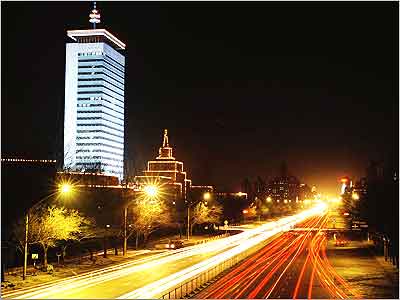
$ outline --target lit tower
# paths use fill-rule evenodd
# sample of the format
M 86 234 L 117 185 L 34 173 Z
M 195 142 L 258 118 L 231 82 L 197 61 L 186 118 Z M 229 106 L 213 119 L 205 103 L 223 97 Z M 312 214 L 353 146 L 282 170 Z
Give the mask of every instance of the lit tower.
M 176 194 L 186 199 L 187 193 L 191 187 L 191 180 L 187 178 L 187 174 L 184 170 L 183 166 L 183 162 L 176 160 L 173 156 L 173 148 L 169 144 L 167 128 L 166 130 L 165 128 L 163 136 L 162 145 L 159 149 L 159 155 L 153 160 L 148 161 L 147 166 L 147 170 L 144 171 L 142 176 L 135 176 L 135 181 L 140 185 L 156 182 L 170 187 L 176 190 Z
M 89 17 L 89 22 L 93 24 L 93 29 L 79 30 L 68 30 L 67 34 L 74 42 L 66 44 L 65 100 L 64 137 L 64 168 L 81 171 L 100 171 L 107 175 L 114 175 L 122 179 L 123 175 L 124 139 L 124 90 L 125 68 L 125 57 L 116 50 L 125 50 L 125 44 L 108 31 L 104 29 L 96 29 L 96 25 L 100 23 L 100 14 L 96 7 L 96 1 Z

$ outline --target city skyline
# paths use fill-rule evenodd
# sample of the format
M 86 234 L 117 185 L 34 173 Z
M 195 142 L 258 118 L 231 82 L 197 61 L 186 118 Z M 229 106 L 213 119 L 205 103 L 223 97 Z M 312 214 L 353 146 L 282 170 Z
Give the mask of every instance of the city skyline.
M 99 2 L 104 28 L 109 29 L 127 43 L 127 78 L 126 83 L 128 164 L 136 164 L 139 173 L 144 162 L 150 159 L 158 146 L 161 129 L 168 128 L 172 134 L 171 142 L 195 182 L 212 184 L 224 190 L 239 190 L 241 181 L 246 177 L 272 177 L 277 175 L 281 161 L 287 161 L 291 173 L 310 185 L 315 185 L 328 193 L 340 192 L 339 178 L 345 175 L 358 178 L 363 176 L 369 160 L 392 159 L 395 165 L 397 149 L 397 117 L 395 57 L 397 46 L 394 38 L 397 34 L 391 3 L 372 4 L 352 8 L 345 3 L 287 8 L 286 4 L 250 4 L 243 8 L 228 4 L 219 8 L 213 4 L 169 5 Z M 6 81 L 3 86 L 3 136 L 3 155 L 30 158 L 55 158 L 60 151 L 62 126 L 64 79 L 65 33 L 68 28 L 88 29 L 87 13 L 92 3 L 35 4 L 6 3 L 8 14 L 3 17 L 3 26 L 16 29 L 3 35 Z M 48 48 L 32 47 L 26 58 L 20 37 L 23 33 L 25 43 L 35 42 L 35 34 L 41 27 L 46 28 Z M 20 81 L 26 82 L 26 89 L 17 94 L 12 92 Z M 36 65 L 31 68 L 21 69 L 32 57 Z M 279 34 L 273 32 L 274 25 L 282 29 Z M 315 23 L 321 24 L 320 29 L 310 26 Z M 369 24 L 371 17 L 380 22 Z M 334 22 L 340 13 L 340 23 Z

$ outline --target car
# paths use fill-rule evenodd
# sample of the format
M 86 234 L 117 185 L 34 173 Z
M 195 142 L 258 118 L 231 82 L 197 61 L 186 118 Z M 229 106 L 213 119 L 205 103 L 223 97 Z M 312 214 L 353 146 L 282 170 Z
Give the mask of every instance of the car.
M 182 240 L 173 240 L 171 241 L 164 246 L 168 249 L 178 249 L 183 247 L 184 245 Z

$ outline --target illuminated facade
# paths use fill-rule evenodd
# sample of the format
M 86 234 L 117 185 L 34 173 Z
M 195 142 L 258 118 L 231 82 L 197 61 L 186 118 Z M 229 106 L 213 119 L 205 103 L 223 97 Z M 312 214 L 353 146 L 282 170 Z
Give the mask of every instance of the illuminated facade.
M 170 147 L 168 139 L 168 133 L 165 128 L 164 133 L 162 147 L 159 148 L 159 154 L 155 160 L 148 161 L 146 169 L 143 176 L 135 176 L 135 183 L 140 186 L 150 183 L 158 183 L 168 187 L 174 191 L 176 197 L 180 197 L 186 199 L 191 186 L 191 180 L 187 178 L 187 175 L 183 167 L 183 162 L 177 161 L 173 156 L 173 149 Z
M 105 29 L 96 29 L 95 25 L 101 21 L 98 12 L 94 7 L 90 16 L 94 28 L 86 30 L 69 30 L 66 35 L 76 42 L 66 44 L 65 102 L 64 135 L 64 168 L 77 171 L 99 171 L 106 175 L 118 176 L 121 180 L 124 173 L 123 169 L 124 147 L 124 91 L 125 69 L 125 57 L 116 50 L 125 50 L 125 44 Z
M 268 190 L 268 194 L 272 199 L 274 201 L 283 201 L 284 203 L 289 202 L 294 202 L 299 200 L 301 196 L 300 195 L 300 183 L 298 179 L 294 176 L 289 176 L 286 163 L 283 163 L 281 167 L 281 175 L 275 178 L 269 182 L 267 190 Z

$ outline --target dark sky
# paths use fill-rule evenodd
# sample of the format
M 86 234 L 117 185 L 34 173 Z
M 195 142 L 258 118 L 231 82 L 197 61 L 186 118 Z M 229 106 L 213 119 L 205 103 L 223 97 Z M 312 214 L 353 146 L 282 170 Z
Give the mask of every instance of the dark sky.
M 214 184 L 220 190 L 239 190 L 242 179 L 259 175 L 265 178 L 277 175 L 281 161 L 287 161 L 290 173 L 326 192 L 338 192 L 338 177 L 345 175 L 356 177 L 362 176 L 370 159 L 386 159 L 398 155 L 398 2 L 277 3 L 263 2 L 187 2 L 97 2 L 102 18 L 101 27 L 109 30 L 127 44 L 126 96 L 127 114 L 127 146 L 129 159 L 139 165 L 155 156 L 161 143 L 162 129 L 168 128 L 176 159 L 182 160 L 194 184 Z M 53 158 L 62 142 L 65 60 L 66 29 L 87 29 L 91 2 L 2 2 L 2 124 L 2 156 L 18 156 L 30 158 Z

